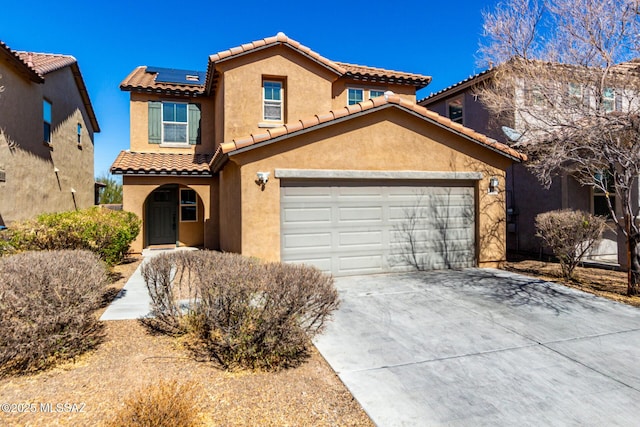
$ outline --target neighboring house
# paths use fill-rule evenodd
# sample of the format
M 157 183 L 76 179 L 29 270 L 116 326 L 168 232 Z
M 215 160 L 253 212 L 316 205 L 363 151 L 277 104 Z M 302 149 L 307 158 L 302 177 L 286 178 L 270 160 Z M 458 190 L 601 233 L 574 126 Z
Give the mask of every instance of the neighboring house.
M 121 89 L 130 92 L 131 135 L 130 150 L 121 152 L 110 171 L 123 175 L 123 208 L 143 218 L 142 233 L 134 243 L 133 250 L 166 245 L 188 245 L 230 251 L 267 260 L 310 263 L 336 275 L 383 272 L 400 268 L 407 243 L 406 225 L 414 213 L 429 224 L 413 231 L 424 267 L 494 266 L 505 260 L 505 169 L 525 158 L 515 150 L 416 105 L 415 92 L 429 83 L 431 77 L 331 61 L 282 34 L 249 43 L 210 56 L 207 71 L 189 71 L 139 66 L 122 82 Z
M 507 172 L 507 251 L 540 255 L 548 252 L 536 235 L 535 218 L 537 214 L 558 209 L 577 209 L 599 215 L 609 216 L 604 193 L 594 191 L 593 187 L 582 186 L 570 175 L 561 176 L 554 180 L 549 189 L 545 189 L 534 175 L 527 170 L 524 164 L 513 164 Z M 417 104 L 505 143 L 518 134 L 508 135 L 519 128 L 518 118 L 502 116 L 498 118 L 491 115 L 476 94 L 480 85 L 490 84 L 492 76 L 497 72 L 495 68 L 479 73 L 421 100 Z M 614 222 L 610 221 L 602 240 L 587 256 L 588 260 L 599 262 L 617 263 L 625 267 L 627 262 L 624 247 L 624 236 L 617 237 Z M 605 91 L 603 102 L 613 111 L 621 109 L 623 104 L 620 95 L 612 91 Z M 524 96 L 514 94 L 514 100 L 536 106 L 535 90 L 528 90 Z M 565 96 L 575 96 L 575 88 L 570 85 L 566 90 Z M 631 67 L 635 63 L 624 63 L 617 66 L 621 71 Z
M 4 87 L 0 94 L 0 226 L 7 226 L 13 221 L 27 219 L 45 212 L 65 211 L 87 207 L 94 204 L 94 133 L 100 131 L 77 61 L 73 56 L 14 51 L 0 41 L 0 86 Z

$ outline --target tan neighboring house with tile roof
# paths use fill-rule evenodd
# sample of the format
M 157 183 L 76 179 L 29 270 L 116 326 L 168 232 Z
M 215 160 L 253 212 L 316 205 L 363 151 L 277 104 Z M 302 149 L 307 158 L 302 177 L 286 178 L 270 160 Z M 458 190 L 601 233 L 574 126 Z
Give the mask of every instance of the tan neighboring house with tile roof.
M 207 72 L 138 67 L 121 83 L 121 89 L 130 92 L 131 135 L 130 150 L 121 152 L 110 170 L 123 176 L 124 209 L 143 217 L 143 230 L 134 245 L 134 250 L 163 245 L 196 246 L 239 253 L 272 261 L 309 263 L 335 275 L 374 273 L 406 269 L 408 239 L 417 242 L 415 254 L 424 268 L 494 266 L 505 260 L 505 169 L 525 157 L 507 146 L 415 104 L 417 91 L 430 83 L 428 76 L 332 61 L 281 33 L 209 56 Z
M 9 226 L 11 222 L 31 218 L 41 213 L 72 210 L 88 207 L 94 204 L 94 133 L 101 131 L 76 59 L 72 56 L 14 51 L 0 41 L 0 182 L 0 226 Z
M 545 189 L 534 175 L 521 163 L 514 163 L 507 170 L 506 194 L 507 198 L 507 250 L 511 252 L 538 256 L 551 255 L 550 251 L 536 235 L 535 218 L 540 213 L 561 209 L 575 209 L 607 217 L 609 213 L 604 194 L 596 192 L 592 187 L 582 186 L 573 176 L 565 175 L 554 179 L 549 189 Z M 477 88 L 490 82 L 498 68 L 493 68 L 479 73 L 419 100 L 418 104 L 430 110 L 505 143 L 510 142 L 502 126 L 519 130 L 518 118 L 502 114 L 499 124 L 477 96 Z M 610 220 L 602 238 L 586 256 L 585 260 L 598 263 L 617 264 L 624 268 L 627 264 L 624 236 L 617 236 L 615 224 Z M 640 58 L 627 62 L 617 64 L 614 69 L 619 72 L 640 72 Z M 619 111 L 623 108 L 622 95 L 616 93 L 611 102 L 612 110 Z M 638 203 L 640 193 L 634 196 L 634 203 Z M 570 96 L 568 87 L 563 96 Z

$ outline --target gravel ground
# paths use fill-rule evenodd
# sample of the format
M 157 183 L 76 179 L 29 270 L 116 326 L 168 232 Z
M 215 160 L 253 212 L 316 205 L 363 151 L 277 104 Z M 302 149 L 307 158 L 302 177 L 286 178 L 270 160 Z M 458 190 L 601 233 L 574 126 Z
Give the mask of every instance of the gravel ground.
M 221 371 L 208 363 L 196 361 L 171 338 L 164 336 L 152 335 L 137 321 L 106 321 L 106 340 L 98 349 L 77 359 L 48 371 L 33 375 L 0 379 L 0 404 L 15 404 L 12 412 L 0 412 L 0 426 L 95 426 L 113 417 L 114 412 L 121 408 L 126 397 L 135 390 L 163 379 L 167 380 L 196 381 L 202 401 L 200 408 L 201 417 L 207 425 L 245 426 L 373 426 L 371 421 L 314 347 L 309 359 L 299 367 L 274 373 Z M 113 287 L 117 290 L 122 287 L 140 260 L 136 260 L 117 268 Z M 46 412 L 42 404 L 52 403 L 53 412 Z M 55 412 L 57 404 L 70 404 L 59 408 L 66 412 Z

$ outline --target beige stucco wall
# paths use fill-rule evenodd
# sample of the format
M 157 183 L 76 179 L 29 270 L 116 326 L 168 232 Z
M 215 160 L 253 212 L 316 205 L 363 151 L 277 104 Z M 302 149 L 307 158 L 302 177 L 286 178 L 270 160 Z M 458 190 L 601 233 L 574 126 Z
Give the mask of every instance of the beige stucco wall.
M 130 98 L 130 150 L 136 152 L 162 152 L 185 153 L 195 152 L 198 153 L 212 153 L 215 151 L 214 144 L 214 104 L 212 99 L 207 97 L 188 98 L 184 97 L 173 97 L 150 94 L 141 94 L 132 92 Z M 148 101 L 168 101 L 197 103 L 201 104 L 201 144 L 195 145 L 186 144 L 177 148 L 175 146 L 167 147 L 160 144 L 150 144 L 148 140 Z
M 500 189 L 504 189 L 505 170 L 511 162 L 505 157 L 401 111 L 394 109 L 380 111 L 244 153 L 232 157 L 223 171 L 240 169 L 239 181 L 231 183 L 236 187 L 221 194 L 221 205 L 237 203 L 237 195 L 241 196 L 241 233 L 227 234 L 225 228 L 221 228 L 221 249 L 234 251 L 268 260 L 280 260 L 280 185 L 274 174 L 275 168 L 407 171 L 482 172 L 484 178 L 477 183 L 477 205 L 476 216 L 478 265 L 483 266 L 494 266 L 505 260 L 505 219 L 504 190 L 495 195 L 488 195 L 488 182 L 492 176 L 500 179 Z M 255 181 L 258 170 L 271 172 L 271 178 L 263 190 Z
M 0 170 L 5 170 L 6 182 L 0 182 L 0 225 L 33 217 L 44 212 L 65 211 L 85 208 L 94 204 L 94 160 L 93 131 L 70 68 L 68 67 L 46 74 L 44 84 L 34 83 L 15 73 L 14 69 L 6 67 L 4 62 L 0 62 L 0 84 L 6 88 L 0 95 Z M 52 127 L 51 148 L 43 143 L 43 97 L 52 103 Z M 81 146 L 77 142 L 77 123 L 82 125 Z
M 212 249 L 218 249 L 219 228 L 217 214 L 211 215 L 211 211 L 216 212 L 218 205 L 217 187 L 218 188 L 217 178 L 186 178 L 166 176 L 162 177 L 123 176 L 123 210 L 135 213 L 143 222 L 140 234 L 130 247 L 133 252 L 141 252 L 146 245 L 146 199 L 155 190 L 163 185 L 176 184 L 181 188 L 190 188 L 196 191 L 199 198 L 198 203 L 198 222 L 178 222 L 178 243 L 182 246 L 202 246 Z
M 223 139 L 227 141 L 233 139 L 267 131 L 257 125 L 263 121 L 262 84 L 263 79 L 283 80 L 284 86 L 284 103 L 285 111 L 283 123 L 311 116 L 331 109 L 332 83 L 338 76 L 334 73 L 285 46 L 277 46 L 216 64 L 216 68 L 224 77 L 224 81 L 218 88 L 218 95 L 224 114 L 222 119 Z

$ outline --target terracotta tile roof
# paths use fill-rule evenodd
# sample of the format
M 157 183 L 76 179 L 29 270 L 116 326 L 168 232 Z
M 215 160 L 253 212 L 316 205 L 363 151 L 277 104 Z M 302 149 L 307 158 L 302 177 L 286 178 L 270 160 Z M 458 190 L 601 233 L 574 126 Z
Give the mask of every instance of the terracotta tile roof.
M 77 62 L 75 58 L 69 55 L 51 54 L 20 51 L 16 52 L 22 61 L 32 68 L 39 74 L 43 76 L 49 73 L 71 65 Z
M 195 154 L 191 153 L 187 154 L 175 153 L 143 153 L 137 152 L 121 151 L 109 170 L 115 174 L 143 174 L 166 175 L 211 176 L 211 172 L 209 164 L 212 160 L 213 154 Z
M 431 77 L 413 73 L 409 73 L 390 70 L 379 68 L 358 65 L 340 62 L 336 63 L 341 66 L 347 71 L 346 75 L 353 77 L 359 80 L 368 81 L 383 81 L 381 82 L 394 81 L 403 84 L 407 84 L 415 86 L 419 89 L 426 87 L 430 83 L 432 79 Z
M 94 132 L 100 132 L 100 128 L 83 79 L 77 61 L 73 56 L 67 55 L 40 53 L 21 51 L 13 51 L 7 45 L 0 41 L 0 53 L 4 53 L 5 58 L 9 59 L 22 72 L 31 80 L 36 83 L 44 83 L 46 75 L 52 72 L 66 67 L 70 67 L 75 81 L 91 123 Z
M 44 80 L 42 76 L 37 72 L 33 66 L 28 64 L 24 61 L 23 61 L 18 52 L 14 51 L 10 48 L 4 42 L 0 41 L 0 55 L 8 62 L 18 71 L 23 74 L 32 81 L 38 83 L 42 83 Z
M 392 93 L 388 93 L 383 96 L 371 99 L 358 104 L 351 105 L 306 119 L 300 120 L 267 130 L 263 133 L 255 134 L 223 143 L 219 147 L 212 162 L 215 172 L 223 165 L 229 155 L 233 155 L 235 151 L 243 149 L 243 151 L 252 146 L 259 146 L 275 142 L 280 138 L 284 138 L 310 130 L 317 126 L 327 125 L 333 122 L 363 113 L 379 110 L 383 108 L 396 107 L 417 115 L 430 122 L 447 128 L 456 133 L 492 150 L 518 161 L 525 161 L 527 156 L 506 145 L 466 127 L 436 113 Z
M 210 63 L 207 73 L 207 88 L 210 90 L 215 83 L 216 75 L 215 68 L 215 63 L 240 56 L 252 51 L 263 49 L 274 45 L 281 44 L 289 46 L 340 76 L 345 76 L 367 81 L 394 81 L 400 84 L 406 84 L 422 88 L 428 85 L 432 77 L 421 75 L 388 70 L 379 68 L 356 65 L 333 61 L 322 56 L 309 48 L 290 38 L 280 31 L 276 36 L 269 37 L 248 43 L 210 55 L 209 59 Z
M 179 94 L 191 96 L 204 95 L 204 85 L 195 83 L 193 84 L 185 84 L 161 82 L 156 82 L 157 72 L 147 72 L 147 66 L 139 66 L 130 73 L 121 83 L 120 88 L 125 91 L 149 92 Z

